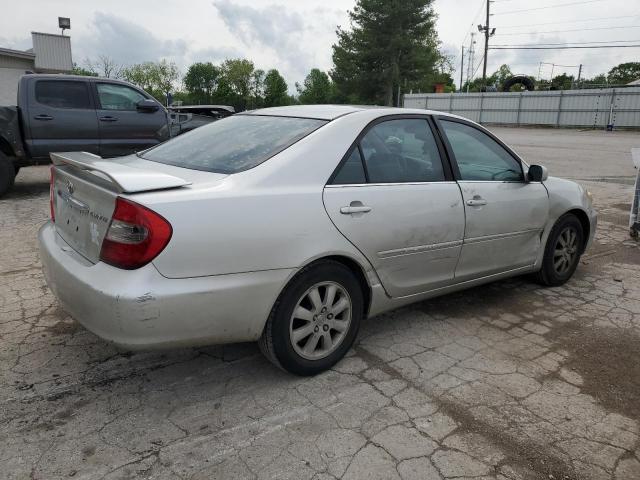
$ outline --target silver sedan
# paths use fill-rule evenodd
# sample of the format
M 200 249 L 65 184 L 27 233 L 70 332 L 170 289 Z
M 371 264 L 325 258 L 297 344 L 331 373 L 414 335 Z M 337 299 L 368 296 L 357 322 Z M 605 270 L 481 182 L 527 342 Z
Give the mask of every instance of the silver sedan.
M 87 153 L 52 153 L 51 190 L 51 219 L 39 232 L 42 261 L 48 282 L 64 309 L 93 333 L 124 348 L 137 349 L 258 341 L 264 354 L 279 367 L 305 376 L 327 369 L 344 356 L 353 343 L 361 320 L 400 306 L 507 277 L 531 273 L 544 285 L 561 285 L 573 275 L 581 255 L 593 240 L 597 220 L 589 193 L 576 183 L 548 176 L 544 166 L 529 165 L 485 128 L 462 118 L 431 111 L 341 106 L 295 106 L 247 112 L 216 122 L 138 154 L 107 161 Z

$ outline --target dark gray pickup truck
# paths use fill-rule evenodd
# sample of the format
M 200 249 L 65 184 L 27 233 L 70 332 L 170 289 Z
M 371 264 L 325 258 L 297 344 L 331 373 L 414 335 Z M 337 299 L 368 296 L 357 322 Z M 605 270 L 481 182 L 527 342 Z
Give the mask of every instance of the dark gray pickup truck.
M 156 100 L 144 91 L 124 81 L 94 77 L 62 75 L 42 75 L 28 74 L 20 78 L 17 106 L 0 107 L 0 196 L 11 188 L 18 170 L 25 166 L 50 163 L 50 152 L 83 151 L 93 153 L 105 158 L 125 155 L 148 148 L 168 139 L 170 135 L 170 120 L 166 109 Z

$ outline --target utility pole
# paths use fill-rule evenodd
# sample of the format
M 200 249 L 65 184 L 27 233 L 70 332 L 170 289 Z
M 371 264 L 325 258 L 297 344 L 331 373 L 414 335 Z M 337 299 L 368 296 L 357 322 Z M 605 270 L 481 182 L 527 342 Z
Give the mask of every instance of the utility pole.
M 464 59 L 465 47 L 463 44 L 462 49 L 461 65 L 460 74 L 460 91 L 462 91 L 463 85 L 464 64 Z
M 490 27 L 490 8 L 491 0 L 486 0 L 486 21 L 485 25 L 478 25 L 478 32 L 484 33 L 485 39 L 484 51 L 483 66 L 483 83 L 486 87 L 486 79 L 488 59 L 489 39 L 491 37 L 495 34 L 496 29 Z
M 488 49 L 490 33 L 490 6 L 491 2 L 490 0 L 486 0 L 486 23 L 484 27 L 485 39 L 484 53 L 483 74 L 483 83 L 487 84 L 486 83 L 487 64 L 488 58 Z
M 583 66 L 583 64 L 580 64 L 576 83 L 578 89 L 579 87 L 580 89 L 580 83 Z
M 471 38 L 468 53 L 467 78 L 467 94 L 469 91 L 470 82 L 472 81 L 474 64 L 475 44 L 476 44 L 475 37 L 475 32 L 471 32 Z

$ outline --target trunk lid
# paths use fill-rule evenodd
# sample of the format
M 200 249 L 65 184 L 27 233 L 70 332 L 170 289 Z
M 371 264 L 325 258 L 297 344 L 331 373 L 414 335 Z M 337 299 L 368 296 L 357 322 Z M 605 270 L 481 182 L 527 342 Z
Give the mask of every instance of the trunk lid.
M 129 157 L 106 161 L 98 156 L 83 152 L 52 153 L 53 169 L 52 199 L 55 216 L 55 223 L 58 234 L 76 251 L 93 263 L 99 262 L 102 244 L 111 222 L 117 196 L 126 194 L 129 198 L 138 193 L 182 188 L 191 185 L 192 181 L 167 173 L 167 168 L 155 168 L 156 163 Z M 172 167 L 174 171 L 184 171 L 189 177 L 188 170 Z

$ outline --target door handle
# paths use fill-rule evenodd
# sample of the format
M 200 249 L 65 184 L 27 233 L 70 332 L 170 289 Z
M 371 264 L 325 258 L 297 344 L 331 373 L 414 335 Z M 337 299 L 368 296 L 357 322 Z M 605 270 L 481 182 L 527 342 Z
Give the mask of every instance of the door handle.
M 53 117 L 49 115 L 45 114 L 37 114 L 39 115 L 35 115 L 34 118 L 36 120 L 46 121 L 53 120 Z
M 103 116 L 98 118 L 100 119 L 98 120 L 105 122 L 114 122 L 118 120 L 118 118 L 117 117 L 109 116 Z
M 349 206 L 341 207 L 340 209 L 340 213 L 346 215 L 351 214 L 362 213 L 366 213 L 371 212 L 372 208 L 368 206 L 361 205 L 359 206 Z
M 487 204 L 487 201 L 479 197 L 477 198 L 473 197 L 475 198 L 466 201 L 466 204 L 469 206 L 483 206 Z

